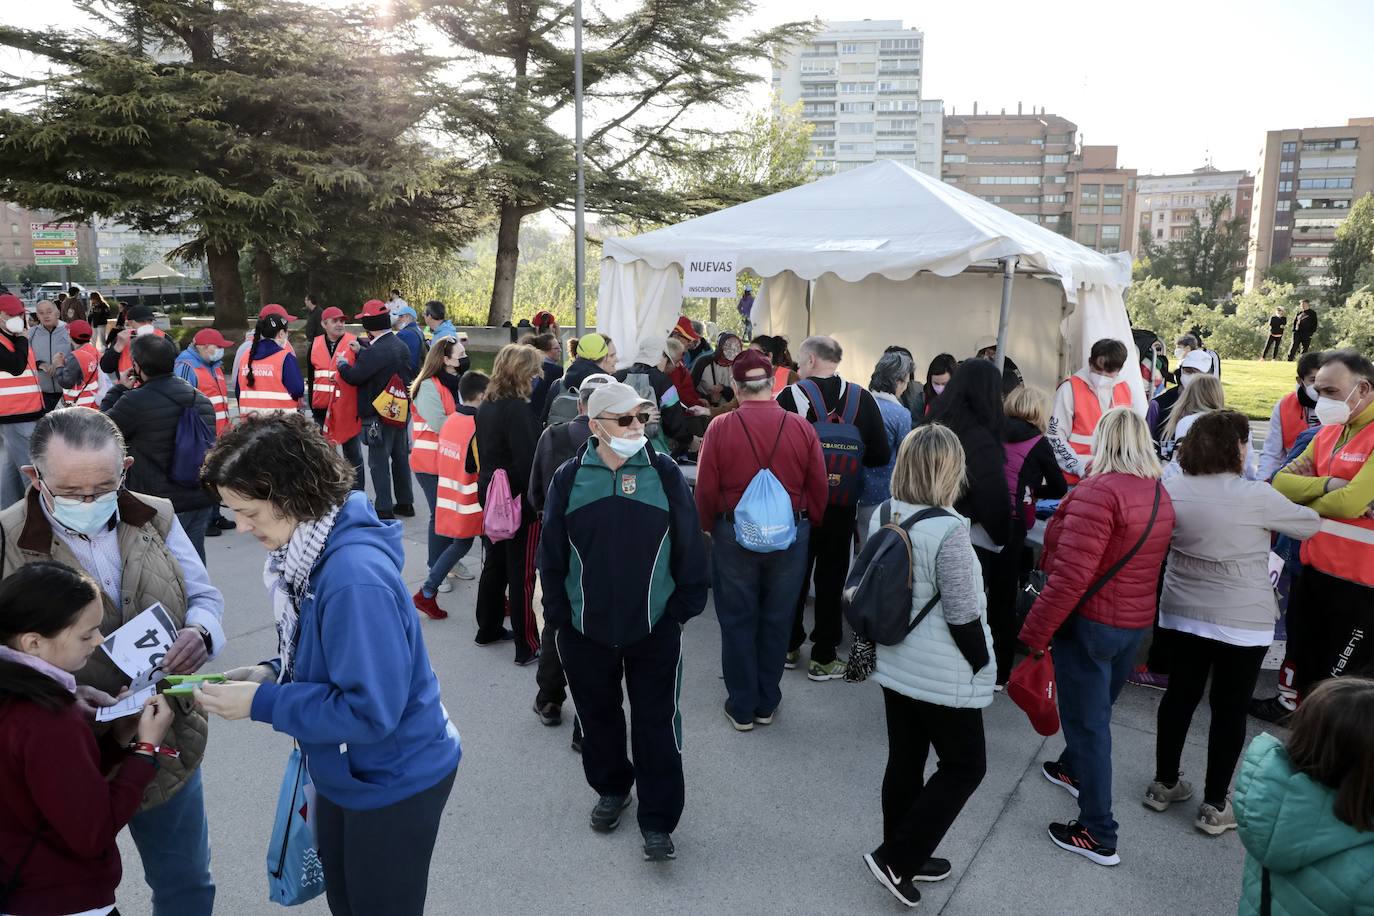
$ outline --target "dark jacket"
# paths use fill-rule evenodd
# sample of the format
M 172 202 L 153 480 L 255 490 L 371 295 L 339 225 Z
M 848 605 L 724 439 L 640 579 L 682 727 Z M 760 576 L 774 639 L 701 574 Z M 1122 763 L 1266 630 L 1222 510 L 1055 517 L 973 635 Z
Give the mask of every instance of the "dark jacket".
M 880 410 L 871 393 L 854 383 L 843 383 L 839 375 L 826 378 L 812 379 L 819 386 L 827 410 L 833 413 L 839 408 L 842 384 L 846 391 L 852 389 L 858 392 L 860 402 L 855 422 L 864 443 L 863 467 L 881 467 L 887 464 L 891 456 L 891 449 L 885 424 Z M 788 386 L 775 399 L 784 409 L 801 414 L 814 423 L 817 419 L 809 405 L 802 412 L 794 395 L 794 387 Z
M 547 397 L 554 385 L 564 376 L 564 368 L 561 363 L 545 358 L 542 364 L 543 375 L 535 384 L 530 397 L 530 404 L 537 418 L 547 417 Z
M 425 351 L 425 344 L 423 335 L 418 326 L 412 321 L 394 333 L 405 345 L 408 351 L 408 362 L 412 379 L 423 363 Z
M 1147 540 L 1126 565 L 1076 612 L 1090 620 L 1118 628 L 1139 629 L 1150 627 L 1155 620 L 1160 569 L 1170 545 L 1175 520 L 1171 498 L 1157 480 L 1118 473 L 1087 476 L 1062 503 L 1047 528 L 1042 568 L 1049 580 L 1029 614 L 1019 636 L 1022 642 L 1034 649 L 1044 650 L 1089 588 L 1137 543 L 1148 526 L 1157 485 L 1160 491 L 1158 514 Z
M 206 396 L 173 374 L 148 379 L 135 390 L 116 385 L 107 394 L 100 408 L 120 429 L 125 439 L 128 452 L 135 460 L 129 470 L 126 484 L 129 490 L 169 499 L 177 513 L 209 507 L 215 504 L 213 497 L 201 487 L 186 488 L 172 482 L 169 476 L 175 449 L 178 424 L 185 409 L 193 405 L 211 432 L 215 429 L 214 408 Z
M 1316 309 L 1310 308 L 1305 311 L 1299 311 L 1294 320 L 1293 331 L 1294 337 L 1298 339 L 1310 339 L 1315 333 L 1319 321 Z
M 709 580 L 705 549 L 691 492 L 673 460 L 647 446 L 614 472 L 602 461 L 590 438 L 575 460 L 564 463 L 555 474 L 548 493 L 539 548 L 539 568 L 544 590 L 544 625 L 557 628 L 569 625 L 596 643 L 612 647 L 631 646 L 646 637 L 656 625 L 681 625 L 704 610 Z
M 398 375 L 407 389 L 414 375 L 409 366 L 410 352 L 405 343 L 394 333 L 387 333 L 365 346 L 361 346 L 353 364 L 337 366 L 341 378 L 358 389 L 358 417 L 363 420 L 375 418 L 377 414 L 372 402 L 385 388 L 393 375 Z
M 1005 545 L 1012 536 L 1012 516 L 1011 497 L 1004 471 L 1005 455 L 1002 445 L 989 430 L 980 426 L 975 426 L 963 431 L 956 431 L 965 453 L 967 482 L 962 494 L 955 503 L 956 511 L 968 518 L 972 524 L 980 525 L 994 544 Z
M 504 398 L 496 400 L 484 400 L 478 409 L 475 424 L 475 450 L 469 450 L 469 468 L 475 467 L 478 473 L 479 500 L 484 506 L 492 474 L 499 469 L 505 469 L 513 496 L 527 494 L 539 432 L 536 419 L 525 398 Z
M 631 375 L 642 374 L 646 376 L 658 402 L 661 418 L 660 423 L 663 435 L 674 448 L 685 451 L 691 442 L 692 434 L 687 424 L 687 416 L 673 380 L 665 373 L 655 367 L 642 363 L 635 363 L 628 369 L 617 371 L 614 376 L 617 381 L 626 382 Z
M 1008 418 L 1006 441 L 1012 444 L 1022 443 L 1032 439 L 1037 439 L 1027 453 L 1017 475 L 1016 491 L 1010 495 L 1016 505 L 1028 492 L 1032 500 L 1062 498 L 1067 492 L 1067 483 L 1057 462 L 1052 448 L 1042 432 L 1021 418 Z M 1026 530 L 1020 513 L 1013 512 L 1013 539 L 1025 536 Z
M 543 511 L 549 484 L 558 467 L 568 460 L 576 456 L 577 452 L 590 436 L 589 421 L 584 414 L 560 426 L 545 429 L 538 440 L 529 481 L 529 501 L 536 511 Z

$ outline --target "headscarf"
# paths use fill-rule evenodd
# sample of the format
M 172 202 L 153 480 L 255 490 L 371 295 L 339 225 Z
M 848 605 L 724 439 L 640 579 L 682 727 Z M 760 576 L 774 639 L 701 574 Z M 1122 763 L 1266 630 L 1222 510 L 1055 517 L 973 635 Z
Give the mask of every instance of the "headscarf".
M 733 359 L 727 359 L 723 353 L 723 345 L 727 339 L 735 339 L 741 346 L 742 351 L 743 345 L 737 335 L 731 332 L 723 332 L 718 336 L 715 350 L 714 359 L 715 364 L 724 367 L 728 367 L 733 363 Z

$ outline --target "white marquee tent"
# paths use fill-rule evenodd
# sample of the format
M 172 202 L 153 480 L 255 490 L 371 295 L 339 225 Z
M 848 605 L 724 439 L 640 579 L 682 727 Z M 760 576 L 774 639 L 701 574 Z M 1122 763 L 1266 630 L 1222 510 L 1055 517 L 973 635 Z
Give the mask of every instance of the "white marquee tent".
M 999 333 L 1029 383 L 1051 391 L 1066 374 L 1082 366 L 1093 341 L 1110 336 L 1125 342 L 1133 366 L 1137 357 L 1122 296 L 1131 279 L 1129 254 L 1104 255 L 938 180 L 894 162 L 882 161 L 640 236 L 605 239 L 598 303 L 598 328 L 616 339 L 624 365 L 638 353 L 653 360 L 681 309 L 682 266 L 689 258 L 734 257 L 736 270 L 749 270 L 765 279 L 752 312 L 756 334 L 784 334 L 794 346 L 811 332 L 833 335 L 846 349 L 841 372 L 861 383 L 886 346 L 898 342 L 914 352 L 919 377 L 936 353 L 971 356 L 977 339 Z M 1140 373 L 1125 372 L 1142 414 L 1146 401 Z

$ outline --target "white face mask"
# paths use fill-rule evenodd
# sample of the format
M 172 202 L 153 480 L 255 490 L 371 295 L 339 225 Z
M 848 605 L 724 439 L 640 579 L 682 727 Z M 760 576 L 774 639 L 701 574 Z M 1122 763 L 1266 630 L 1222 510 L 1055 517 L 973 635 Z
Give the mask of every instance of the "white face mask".
M 7 319 L 5 323 L 5 327 L 8 332 L 12 334 L 18 334 L 23 332 L 25 328 L 25 320 L 23 316 L 14 316 Z
M 134 335 L 140 337 L 149 335 L 155 333 L 156 329 L 154 325 L 149 324 L 147 325 L 142 325 L 135 330 Z
M 1320 397 L 1314 385 L 1306 384 L 1302 386 L 1308 398 L 1314 402 L 1318 401 Z
M 631 437 L 614 437 L 607 432 L 604 424 L 600 424 L 602 432 L 601 439 L 619 456 L 627 459 L 633 456 L 646 447 L 647 439 L 642 433 Z
M 208 358 L 210 362 L 218 362 L 224 355 L 224 349 L 220 347 L 213 347 L 208 354 Z
M 1352 411 L 1349 400 L 1357 391 L 1352 391 L 1345 400 L 1340 400 L 1323 396 L 1318 398 L 1315 409 L 1315 413 L 1322 426 L 1344 425 L 1349 421 Z
M 1094 370 L 1091 373 L 1095 385 L 1099 387 L 1109 387 L 1113 385 L 1118 381 L 1118 374 L 1107 374 Z
M 1181 361 L 1185 356 L 1187 351 L 1180 347 L 1175 349 L 1174 353 L 1174 357 L 1176 361 Z
M 1189 372 L 1180 374 L 1180 384 L 1183 388 L 1187 388 L 1197 377 L 1198 373 Z

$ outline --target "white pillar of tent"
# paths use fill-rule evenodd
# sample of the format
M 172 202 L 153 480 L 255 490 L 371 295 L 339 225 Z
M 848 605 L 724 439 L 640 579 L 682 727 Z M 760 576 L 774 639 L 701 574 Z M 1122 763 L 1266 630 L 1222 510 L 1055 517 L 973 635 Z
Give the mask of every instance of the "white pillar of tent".
M 999 372 L 1003 372 L 1009 325 L 1012 287 L 1018 257 L 1012 256 L 1001 260 L 1003 272 L 1002 292 L 997 340 L 996 363 Z

